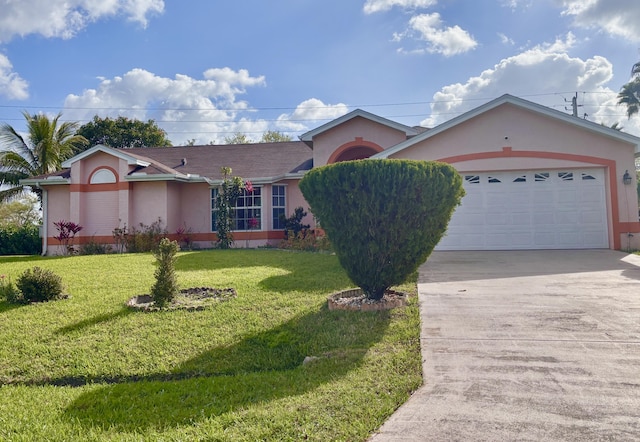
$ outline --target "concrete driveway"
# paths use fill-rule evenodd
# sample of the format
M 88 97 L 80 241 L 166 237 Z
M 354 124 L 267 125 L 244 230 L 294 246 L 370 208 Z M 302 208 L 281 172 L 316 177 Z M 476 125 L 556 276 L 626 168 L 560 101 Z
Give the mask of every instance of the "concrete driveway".
M 640 440 L 640 257 L 609 250 L 579 251 L 435 252 L 420 270 L 419 296 L 422 321 L 422 348 L 424 384 L 380 429 L 370 441 L 547 441 Z

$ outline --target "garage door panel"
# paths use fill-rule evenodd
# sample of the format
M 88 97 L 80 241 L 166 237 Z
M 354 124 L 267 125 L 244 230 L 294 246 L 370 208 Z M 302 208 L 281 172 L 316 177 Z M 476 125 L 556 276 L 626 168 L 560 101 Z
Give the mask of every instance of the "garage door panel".
M 454 213 L 447 234 L 438 246 L 437 250 L 479 250 L 569 248 L 608 248 L 608 228 L 607 224 L 604 169 L 582 169 L 584 170 L 492 172 L 463 175 L 466 194 L 461 204 Z

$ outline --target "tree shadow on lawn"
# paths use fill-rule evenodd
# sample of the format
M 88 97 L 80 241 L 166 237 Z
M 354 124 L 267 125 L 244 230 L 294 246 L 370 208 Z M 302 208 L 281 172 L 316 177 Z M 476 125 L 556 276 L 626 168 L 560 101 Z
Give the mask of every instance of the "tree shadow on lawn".
M 230 249 L 185 253 L 178 256 L 175 269 L 182 272 L 207 270 L 216 271 L 227 269 L 235 269 L 253 267 L 270 267 L 283 270 L 288 273 L 267 277 L 258 284 L 266 290 L 277 292 L 286 292 L 309 288 L 313 290 L 326 290 L 328 296 L 333 291 L 339 290 L 349 287 L 353 287 L 339 263 L 335 255 L 307 252 L 296 252 L 281 250 Z M 339 278 L 326 278 L 329 272 Z M 215 279 L 210 284 L 216 286 Z
M 390 321 L 390 312 L 330 312 L 325 305 L 320 310 L 291 320 L 265 332 L 247 336 L 235 345 L 214 348 L 186 361 L 169 373 L 154 373 L 144 376 L 125 376 L 92 380 L 82 383 L 103 382 L 107 385 L 97 386 L 82 394 L 65 410 L 64 415 L 72 421 L 91 427 L 124 431 L 144 431 L 152 428 L 160 430 L 187 424 L 245 407 L 307 392 L 344 375 L 359 364 L 369 348 L 382 339 Z M 319 356 L 319 360 L 303 366 L 305 356 Z M 55 385 L 65 384 L 52 380 Z
M 58 255 L 52 256 L 30 255 L 0 255 L 0 263 L 10 263 L 31 262 L 35 263 L 43 261 L 56 260 L 65 258 L 67 256 Z
M 17 308 L 25 306 L 27 304 L 13 303 L 12 303 L 6 300 L 1 300 L 0 303 L 0 313 L 6 312 Z
M 59 334 L 69 334 L 77 331 L 81 331 L 89 327 L 99 324 L 108 322 L 130 314 L 135 313 L 130 308 L 122 307 L 122 309 L 115 312 L 107 313 L 94 316 L 69 325 L 60 328 L 54 333 Z

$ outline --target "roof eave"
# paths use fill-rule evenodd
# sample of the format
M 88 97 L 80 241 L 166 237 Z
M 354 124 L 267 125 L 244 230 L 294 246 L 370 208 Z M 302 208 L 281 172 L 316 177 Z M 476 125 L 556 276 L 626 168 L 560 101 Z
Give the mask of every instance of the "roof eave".
M 376 115 L 360 109 L 357 109 L 337 118 L 299 136 L 299 139 L 311 147 L 313 143 L 313 138 L 317 135 L 329 130 L 345 122 L 357 117 L 361 117 L 367 119 L 403 132 L 405 133 L 407 137 L 413 137 L 419 133 L 414 128 Z
M 100 144 L 95 146 L 94 146 L 67 160 L 62 163 L 62 168 L 70 168 L 72 164 L 98 152 L 102 152 L 127 161 L 127 165 L 132 165 L 146 167 L 152 163 L 139 158 L 129 155 L 121 149 L 114 149 Z
M 32 178 L 28 178 L 22 179 L 18 182 L 22 185 L 33 186 L 51 185 L 66 184 L 70 184 L 70 179 L 61 177 L 50 177 L 46 178 L 38 178 L 36 179 Z
M 206 178 L 199 175 L 193 175 L 189 174 L 185 175 L 167 174 L 153 174 L 137 173 L 133 173 L 125 178 L 126 181 L 137 182 L 145 182 L 168 181 L 191 182 L 205 182 L 208 180 Z

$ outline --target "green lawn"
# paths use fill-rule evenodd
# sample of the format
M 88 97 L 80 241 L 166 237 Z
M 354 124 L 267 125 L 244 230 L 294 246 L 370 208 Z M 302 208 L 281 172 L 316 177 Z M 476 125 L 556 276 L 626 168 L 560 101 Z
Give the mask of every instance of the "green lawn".
M 328 312 L 326 295 L 351 286 L 335 255 L 270 250 L 217 250 L 179 253 L 176 268 L 181 288 L 200 286 L 234 287 L 238 297 L 203 311 L 171 311 L 147 313 L 127 310 L 124 303 L 134 295 L 148 293 L 153 282 L 154 258 L 149 254 L 102 255 L 70 257 L 0 257 L 0 272 L 15 280 L 21 272 L 36 265 L 60 274 L 71 298 L 48 303 L 17 306 L 0 301 L 0 441 L 63 441 L 149 441 L 365 440 L 421 383 L 418 301 L 413 295 L 408 307 L 387 312 Z M 302 366 L 304 356 L 319 356 L 318 361 Z M 416 294 L 415 280 L 400 288 Z

